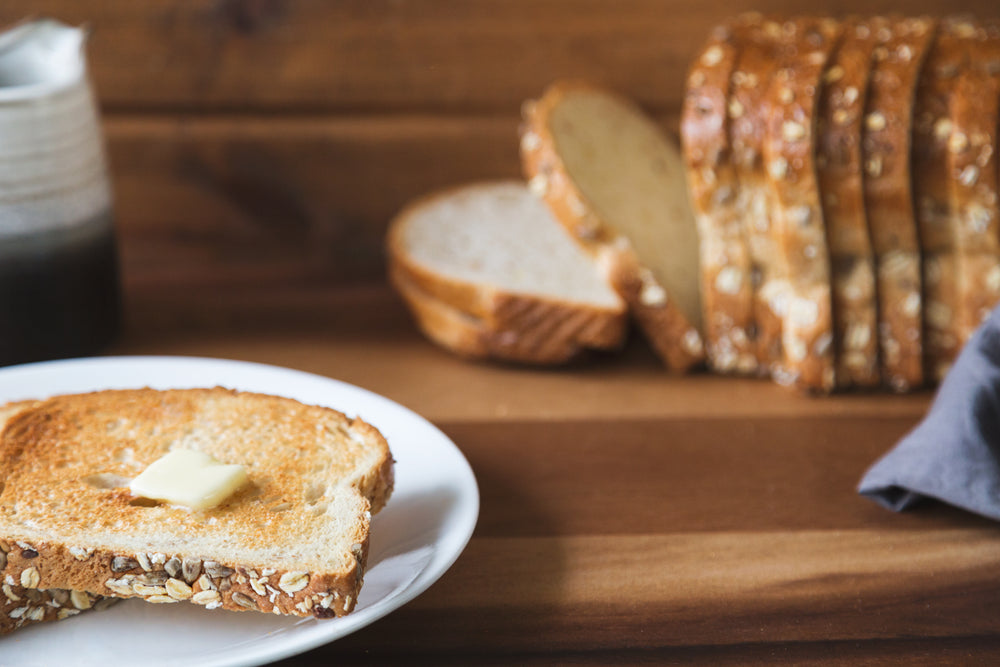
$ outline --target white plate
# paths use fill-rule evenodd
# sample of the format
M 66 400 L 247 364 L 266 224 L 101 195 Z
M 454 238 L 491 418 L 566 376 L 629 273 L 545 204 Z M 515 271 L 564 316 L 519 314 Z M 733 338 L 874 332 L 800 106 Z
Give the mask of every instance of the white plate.
M 346 617 L 326 620 L 283 618 L 271 615 L 208 610 L 192 605 L 152 605 L 136 600 L 125 601 L 106 611 L 86 614 L 59 622 L 38 624 L 0 638 L 0 666 L 121 665 L 214 667 L 260 665 L 311 649 L 356 631 L 400 607 L 424 591 L 447 570 L 466 546 L 478 518 L 479 496 L 475 478 L 465 458 L 445 435 L 419 415 L 381 396 L 349 384 L 298 371 L 246 362 L 178 357 L 112 357 L 37 363 L 0 370 L 0 402 L 107 388 L 179 388 L 217 385 L 286 396 L 308 403 L 330 406 L 375 425 L 387 439 L 396 462 L 395 490 L 385 509 L 373 518 L 368 573 L 355 611 Z

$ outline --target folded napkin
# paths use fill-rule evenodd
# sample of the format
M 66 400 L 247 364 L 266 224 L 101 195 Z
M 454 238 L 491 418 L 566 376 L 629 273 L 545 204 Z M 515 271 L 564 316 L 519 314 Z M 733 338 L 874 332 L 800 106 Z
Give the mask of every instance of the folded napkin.
M 1000 521 L 1000 309 L 998 307 L 970 339 L 942 383 L 927 415 L 920 424 L 868 470 L 859 486 L 859 493 L 895 511 L 903 510 L 924 498 L 932 498 Z

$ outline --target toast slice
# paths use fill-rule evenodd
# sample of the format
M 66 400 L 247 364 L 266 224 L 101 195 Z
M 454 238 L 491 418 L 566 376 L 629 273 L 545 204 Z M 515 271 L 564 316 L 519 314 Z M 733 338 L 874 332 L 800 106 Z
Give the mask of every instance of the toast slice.
M 393 486 L 392 458 L 386 441 L 372 425 L 327 408 L 305 405 L 290 399 L 218 388 L 157 391 L 150 389 L 114 390 L 50 398 L 11 416 L 0 438 L 0 467 L 5 475 L 0 493 L 0 535 L 8 547 L 3 578 L 31 589 L 67 589 L 95 595 L 140 598 L 160 604 L 186 600 L 208 607 L 326 618 L 351 612 L 361 587 L 368 549 L 370 517 L 386 503 Z M 174 448 L 205 452 L 220 462 L 244 465 L 250 482 L 215 508 L 198 511 L 133 497 L 126 485 L 144 469 Z
M 594 262 L 575 243 L 523 183 L 512 181 L 475 183 L 430 195 L 408 206 L 392 221 L 386 238 L 390 280 L 410 308 L 420 328 L 432 340 L 464 356 L 536 363 L 560 363 L 587 349 L 616 349 L 624 343 L 628 325 L 626 305 L 600 275 Z
M 687 189 L 683 163 L 678 145 L 661 128 L 633 103 L 606 89 L 586 82 L 563 81 L 552 84 L 539 100 L 525 103 L 520 149 L 529 187 L 547 203 L 555 216 L 597 261 L 605 276 L 627 304 L 640 329 L 669 370 L 684 372 L 704 361 L 698 232 Z

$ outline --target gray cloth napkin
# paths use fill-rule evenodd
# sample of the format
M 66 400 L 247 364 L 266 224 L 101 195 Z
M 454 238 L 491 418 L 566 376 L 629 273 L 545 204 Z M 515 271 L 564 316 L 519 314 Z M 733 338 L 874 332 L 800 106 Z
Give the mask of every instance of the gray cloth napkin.
M 894 511 L 906 509 L 924 498 L 933 498 L 995 520 L 1000 520 L 1000 308 L 996 308 L 967 343 L 941 385 L 928 413 L 921 423 L 867 471 L 858 488 L 861 494 Z

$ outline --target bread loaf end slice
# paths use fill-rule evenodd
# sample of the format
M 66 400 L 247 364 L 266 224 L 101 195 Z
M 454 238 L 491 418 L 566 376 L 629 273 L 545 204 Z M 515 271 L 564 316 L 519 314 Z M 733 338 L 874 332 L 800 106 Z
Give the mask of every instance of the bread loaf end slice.
M 684 168 L 679 149 L 660 127 L 630 101 L 590 83 L 562 81 L 551 85 L 539 100 L 525 103 L 520 147 L 530 189 L 543 199 L 555 216 L 598 263 L 604 275 L 628 305 L 633 318 L 669 370 L 683 372 L 701 364 L 705 356 L 702 334 L 702 308 L 699 281 L 699 240 L 687 190 Z

